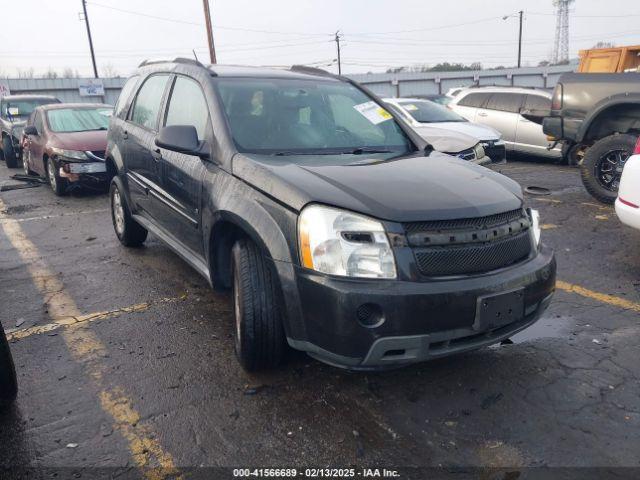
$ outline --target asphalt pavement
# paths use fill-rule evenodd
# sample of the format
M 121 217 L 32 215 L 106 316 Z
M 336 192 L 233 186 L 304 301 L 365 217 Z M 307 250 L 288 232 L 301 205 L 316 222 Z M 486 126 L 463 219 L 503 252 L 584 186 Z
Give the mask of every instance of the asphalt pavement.
M 327 366 L 296 352 L 274 373 L 247 374 L 234 360 L 230 295 L 212 292 L 205 281 L 151 234 L 143 249 L 124 249 L 113 234 L 107 195 L 96 192 L 77 192 L 57 198 L 48 186 L 0 192 L 0 321 L 7 330 L 17 369 L 20 390 L 15 407 L 0 416 L 0 468 L 32 467 L 38 471 L 61 468 L 87 478 L 99 467 L 110 474 L 172 479 L 196 467 L 352 467 L 505 467 L 518 474 L 530 467 L 640 467 L 640 234 L 620 224 L 612 207 L 600 205 L 583 190 L 576 168 L 540 163 L 514 162 L 496 168 L 523 185 L 548 188 L 550 195 L 527 195 L 527 204 L 541 211 L 543 241 L 555 247 L 558 263 L 558 289 L 550 308 L 535 326 L 515 337 L 511 343 L 385 373 L 354 373 Z M 0 186 L 22 183 L 9 178 L 16 172 L 0 164 Z

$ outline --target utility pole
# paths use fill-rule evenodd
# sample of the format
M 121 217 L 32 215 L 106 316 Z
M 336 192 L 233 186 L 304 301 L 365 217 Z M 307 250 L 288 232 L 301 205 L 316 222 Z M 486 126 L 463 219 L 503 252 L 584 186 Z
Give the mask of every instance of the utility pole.
M 338 30 L 335 34 L 335 40 L 337 47 L 337 54 L 338 70 L 338 74 L 341 75 L 341 59 L 340 40 L 341 36 L 339 31 Z
M 211 64 L 217 64 L 214 42 L 212 29 L 210 9 L 209 0 L 203 0 L 204 8 L 205 20 L 207 32 L 207 36 L 210 56 L 210 60 Z
M 523 19 L 523 10 L 519 11 L 519 36 L 518 57 L 518 63 L 517 65 L 519 69 L 521 66 L 522 40 L 523 20 Z
M 96 79 L 99 78 L 96 63 L 94 50 L 93 45 L 92 38 L 89 21 L 87 13 L 86 4 L 86 0 L 82 0 L 82 4 L 83 8 L 84 18 L 86 26 L 89 43 L 90 50 L 92 61 L 94 76 Z

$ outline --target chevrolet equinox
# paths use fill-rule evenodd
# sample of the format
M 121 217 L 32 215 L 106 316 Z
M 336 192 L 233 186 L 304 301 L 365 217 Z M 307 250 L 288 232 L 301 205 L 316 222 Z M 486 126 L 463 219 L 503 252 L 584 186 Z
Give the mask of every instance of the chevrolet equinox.
M 212 287 L 232 290 L 235 324 L 235 349 L 240 362 L 247 371 L 275 366 L 283 359 L 287 344 L 325 362 L 350 369 L 376 369 L 399 366 L 474 349 L 504 340 L 533 324 L 548 305 L 554 292 L 556 266 L 553 251 L 541 243 L 537 211 L 525 209 L 520 185 L 491 170 L 437 152 L 375 96 L 351 80 L 316 69 L 295 66 L 288 70 L 214 65 L 209 68 L 187 58 L 164 62 L 145 62 L 125 84 L 109 126 L 106 169 L 113 173 L 110 192 L 113 225 L 119 241 L 127 247 L 141 246 L 150 230 L 209 281 Z

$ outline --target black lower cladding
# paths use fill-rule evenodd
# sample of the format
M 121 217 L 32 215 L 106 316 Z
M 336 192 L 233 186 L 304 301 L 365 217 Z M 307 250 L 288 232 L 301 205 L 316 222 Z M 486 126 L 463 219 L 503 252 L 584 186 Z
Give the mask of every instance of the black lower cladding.
M 376 341 L 387 338 L 426 335 L 451 337 L 461 332 L 465 335 L 475 335 L 483 332 L 473 328 L 477 318 L 478 299 L 516 290 L 522 291 L 525 312 L 534 311 L 554 292 L 556 266 L 553 251 L 543 245 L 534 257 L 513 267 L 482 275 L 471 275 L 441 280 L 419 281 L 351 279 L 327 276 L 299 267 L 295 267 L 295 288 L 288 291 L 297 293 L 299 298 L 289 298 L 287 302 L 300 301 L 301 312 L 306 338 L 289 338 L 290 343 L 296 347 L 313 353 L 320 358 L 326 352 L 325 359 L 331 363 L 356 366 L 362 363 Z M 374 308 L 383 321 L 362 322 L 363 304 L 370 310 Z M 480 328 L 492 328 L 489 324 Z M 283 283 L 288 281 L 281 276 Z

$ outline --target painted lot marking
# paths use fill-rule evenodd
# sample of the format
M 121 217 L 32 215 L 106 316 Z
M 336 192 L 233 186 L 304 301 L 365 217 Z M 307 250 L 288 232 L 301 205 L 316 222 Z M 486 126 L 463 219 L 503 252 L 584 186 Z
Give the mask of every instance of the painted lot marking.
M 133 403 L 126 395 L 122 387 L 108 385 L 104 377 L 109 371 L 100 361 L 107 353 L 107 349 L 93 332 L 86 328 L 88 321 L 79 323 L 75 321 L 67 328 L 63 329 L 62 337 L 73 358 L 84 366 L 86 371 L 99 390 L 101 407 L 114 420 L 114 429 L 119 431 L 128 442 L 130 452 L 135 463 L 142 471 L 145 477 L 151 480 L 162 479 L 179 475 L 172 456 L 163 450 L 150 426 L 139 423 L 140 416 L 133 407 Z M 61 280 L 51 272 L 35 245 L 29 240 L 16 220 L 6 216 L 4 203 L 0 198 L 0 227 L 26 265 L 34 283 L 43 296 L 51 319 L 77 319 L 83 317 L 75 302 L 65 289 Z
M 604 303 L 608 304 L 615 307 L 640 313 L 640 304 L 618 297 L 609 294 L 605 294 L 587 289 L 583 287 L 558 280 L 556 283 L 556 287 L 561 290 L 572 293 Z
M 15 219 L 4 216 L 0 216 L 0 224 L 8 221 L 21 223 L 26 222 L 44 220 L 63 217 L 71 217 L 75 216 L 101 213 L 110 212 L 110 209 L 94 209 L 96 210 L 91 210 L 75 212 L 71 214 L 62 214 L 46 215 L 42 216 L 21 218 Z M 1 210 L 0 214 L 4 214 Z

